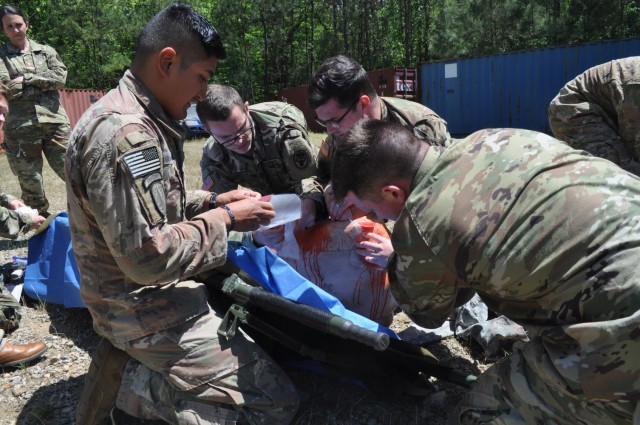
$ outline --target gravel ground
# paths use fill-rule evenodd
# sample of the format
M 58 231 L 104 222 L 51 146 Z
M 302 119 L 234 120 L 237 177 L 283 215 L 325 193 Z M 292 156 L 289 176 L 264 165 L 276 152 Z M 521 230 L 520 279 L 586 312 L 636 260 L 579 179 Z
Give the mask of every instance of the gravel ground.
M 0 425 L 20 424 L 49 425 L 73 424 L 77 405 L 92 354 L 99 340 L 92 328 L 90 315 L 85 309 L 66 309 L 62 306 L 23 299 L 22 319 L 19 329 L 8 335 L 9 342 L 23 344 L 41 340 L 49 346 L 48 351 L 39 359 L 28 366 L 0 369 Z M 335 425 L 379 425 L 444 424 L 463 391 L 460 387 L 446 382 L 431 379 L 433 386 L 431 391 L 419 397 L 406 395 L 397 396 L 390 391 L 385 395 L 374 394 L 359 387 L 330 377 L 292 369 L 287 370 L 302 396 L 302 404 L 294 425 L 330 424 Z M 443 363 L 472 374 L 478 374 L 491 364 L 475 360 L 483 358 L 473 346 L 452 337 L 441 342 L 427 346 Z M 52 213 L 65 210 L 64 183 L 45 165 L 44 176 Z M 201 143 L 193 141 L 185 145 L 187 182 L 195 188 L 199 185 L 198 164 Z M 0 265 L 9 262 L 14 256 L 27 257 L 27 236 L 17 241 L 0 239 Z M 4 155 L 0 155 L 0 180 L 3 190 L 16 196 L 20 193 L 15 177 L 11 175 Z M 401 313 L 396 315 L 392 328 L 398 332 L 407 327 L 410 321 Z
M 84 309 L 66 309 L 62 306 L 23 299 L 22 320 L 19 328 L 8 336 L 10 342 L 22 344 L 40 340 L 48 344 L 48 350 L 42 357 L 28 366 L 0 369 L 0 405 L 2 409 L 0 425 L 22 424 L 27 425 L 65 425 L 74 423 L 75 411 L 93 352 L 99 340 L 92 328 L 90 314 Z M 396 396 L 390 392 L 382 396 L 334 378 L 293 369 L 286 369 L 301 393 L 302 405 L 294 425 L 333 424 L 337 425 L 430 424 L 437 425 L 446 423 L 448 415 L 463 391 L 461 387 L 431 378 L 433 390 L 422 397 L 406 395 Z M 485 370 L 488 365 L 474 360 L 466 342 L 450 338 L 427 347 L 444 363 L 473 374 Z M 10 261 L 13 256 L 26 256 L 26 242 L 0 240 L 0 265 Z M 400 313 L 395 316 L 392 328 L 399 332 L 411 323 L 404 314 Z

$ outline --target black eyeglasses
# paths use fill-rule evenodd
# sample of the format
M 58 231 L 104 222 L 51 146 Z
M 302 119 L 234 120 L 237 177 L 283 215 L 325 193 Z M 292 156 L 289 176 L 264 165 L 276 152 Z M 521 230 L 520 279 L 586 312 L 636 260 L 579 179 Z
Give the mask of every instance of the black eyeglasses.
M 212 134 L 212 136 L 217 143 L 224 147 L 230 146 L 234 144 L 242 137 L 248 132 L 253 130 L 254 126 L 253 122 L 247 113 L 245 123 L 240 129 L 244 128 L 250 121 L 249 127 L 243 130 L 239 130 L 234 137 L 230 138 L 223 142 L 217 140 Z
M 320 119 L 316 117 L 315 120 L 317 123 L 326 128 L 337 128 L 339 127 L 341 122 L 346 116 L 358 103 L 360 99 L 358 98 L 346 111 L 342 116 L 336 119 L 332 119 L 325 121 Z

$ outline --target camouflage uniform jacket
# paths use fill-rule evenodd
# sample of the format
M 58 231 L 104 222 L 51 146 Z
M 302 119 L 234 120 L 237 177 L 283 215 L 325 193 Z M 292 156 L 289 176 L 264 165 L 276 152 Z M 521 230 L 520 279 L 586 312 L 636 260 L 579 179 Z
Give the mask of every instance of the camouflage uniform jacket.
M 9 203 L 17 198 L 8 194 L 0 193 L 0 236 L 13 239 L 18 237 L 21 234 L 30 230 L 32 223 L 32 217 L 28 214 L 21 214 L 9 209 Z
M 592 399 L 608 400 L 640 396 L 640 380 L 637 357 L 640 353 L 639 314 L 640 296 L 640 181 L 613 164 L 571 148 L 541 133 L 523 130 L 502 129 L 477 132 L 445 149 L 430 148 L 414 179 L 406 205 L 394 227 L 392 238 L 395 254 L 390 258 L 389 273 L 393 295 L 403 310 L 418 324 L 432 329 L 444 322 L 452 310 L 459 288 L 474 288 L 491 310 L 504 315 L 524 326 L 534 342 L 541 344 L 552 361 L 536 359 L 530 363 L 545 369 L 544 378 L 553 388 L 557 385 Z
M 575 148 L 586 150 L 594 155 L 607 159 L 640 176 L 640 88 L 640 56 L 636 56 L 609 62 L 593 67 L 566 84 L 551 102 L 548 110 L 549 124 L 554 135 Z
M 30 39 L 28 51 L 23 52 L 8 42 L 0 48 L 0 79 L 9 89 L 10 93 L 9 106 L 10 112 L 6 118 L 5 129 L 12 129 L 44 123 L 69 123 L 67 115 L 60 101 L 59 90 L 64 88 L 67 75 L 67 70 L 59 55 L 52 47 L 38 43 Z M 11 83 L 11 80 L 23 75 L 24 80 L 20 83 Z
M 221 193 L 236 189 L 240 186 L 252 189 L 262 194 L 296 193 L 304 197 L 322 201 L 322 190 L 311 177 L 316 176 L 318 148 L 312 144 L 308 137 L 306 121 L 302 112 L 294 106 L 279 102 L 266 102 L 249 106 L 249 113 L 254 126 L 253 133 L 253 144 L 249 153 L 244 155 L 233 152 L 223 147 L 210 136 L 203 148 L 203 153 L 200 163 L 203 181 L 203 189 Z M 280 118 L 278 123 L 277 115 L 286 104 L 287 110 L 288 122 L 296 121 L 296 125 L 285 126 L 285 122 Z M 266 111 L 275 111 L 266 119 L 259 118 Z M 273 125 L 259 124 L 267 120 L 274 121 Z
M 145 86 L 127 71 L 119 84 L 84 114 L 72 133 L 65 165 L 69 217 L 73 247 L 81 278 L 81 295 L 92 315 L 95 331 L 116 343 L 133 340 L 182 323 L 208 310 L 206 288 L 200 283 L 185 278 L 225 263 L 227 238 L 223 209 L 200 214 L 208 191 L 186 191 L 183 170 L 183 132 L 176 123 L 168 118 L 162 108 Z
M 447 129 L 447 123 L 433 111 L 420 103 L 398 98 L 381 97 L 381 120 L 387 122 L 393 122 L 398 123 L 412 130 L 417 137 L 426 141 L 433 145 L 441 146 L 445 146 L 450 143 L 451 139 Z M 323 186 L 329 183 L 331 168 L 337 140 L 336 136 L 330 135 L 323 140 L 318 158 L 319 175 L 318 180 Z

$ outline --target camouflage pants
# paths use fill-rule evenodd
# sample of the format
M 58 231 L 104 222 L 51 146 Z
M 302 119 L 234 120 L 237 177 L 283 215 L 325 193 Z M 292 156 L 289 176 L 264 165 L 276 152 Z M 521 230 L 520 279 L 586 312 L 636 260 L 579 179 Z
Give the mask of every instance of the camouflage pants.
M 161 419 L 171 424 L 234 424 L 239 423 L 285 425 L 291 422 L 298 409 L 298 395 L 292 383 L 275 362 L 258 346 L 239 330 L 232 339 L 219 338 L 216 332 L 222 318 L 211 309 L 210 312 L 189 321 L 183 325 L 127 343 L 123 348 L 132 358 L 126 366 L 116 403 L 119 408 L 132 415 L 144 419 Z
M 10 292 L 4 285 L 2 277 L 0 272 L 0 331 L 3 336 L 5 332 L 9 332 L 18 328 L 21 317 L 19 310 L 20 305 L 18 301 L 14 299 Z
M 557 375 L 538 337 L 508 357 L 495 364 L 481 375 L 468 393 L 463 396 L 461 401 L 450 417 L 449 424 L 485 424 L 508 425 L 545 424 L 567 425 L 586 424 L 610 425 L 627 424 L 640 424 L 640 403 L 633 401 L 597 401 L 589 400 L 582 394 L 575 394 L 576 391 L 569 392 L 567 383 Z
M 22 190 L 21 199 L 29 206 L 41 212 L 46 212 L 50 206 L 45 194 L 42 173 L 43 165 L 43 153 L 50 166 L 59 177 L 64 180 L 64 163 L 69 136 L 71 128 L 69 124 L 42 124 L 37 126 L 30 126 L 6 130 L 4 145 L 9 163 L 13 174 L 17 176 Z
M 13 297 L 9 291 L 5 288 L 2 277 L 0 272 L 0 350 L 2 349 L 6 341 L 4 338 L 6 332 L 12 331 L 18 327 L 21 316 L 18 311 L 19 304 Z

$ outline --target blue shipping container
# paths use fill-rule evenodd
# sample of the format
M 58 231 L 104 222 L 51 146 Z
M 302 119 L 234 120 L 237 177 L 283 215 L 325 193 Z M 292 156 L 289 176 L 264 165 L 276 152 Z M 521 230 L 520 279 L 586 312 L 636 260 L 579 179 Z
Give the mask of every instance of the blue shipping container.
M 451 134 L 457 136 L 465 135 L 480 129 L 502 127 L 530 129 L 550 133 L 547 116 L 547 109 L 550 102 L 567 82 L 591 67 L 615 59 L 640 55 L 640 38 L 621 40 L 533 50 L 465 59 L 426 63 L 420 65 L 421 103 L 434 110 L 446 120 Z

